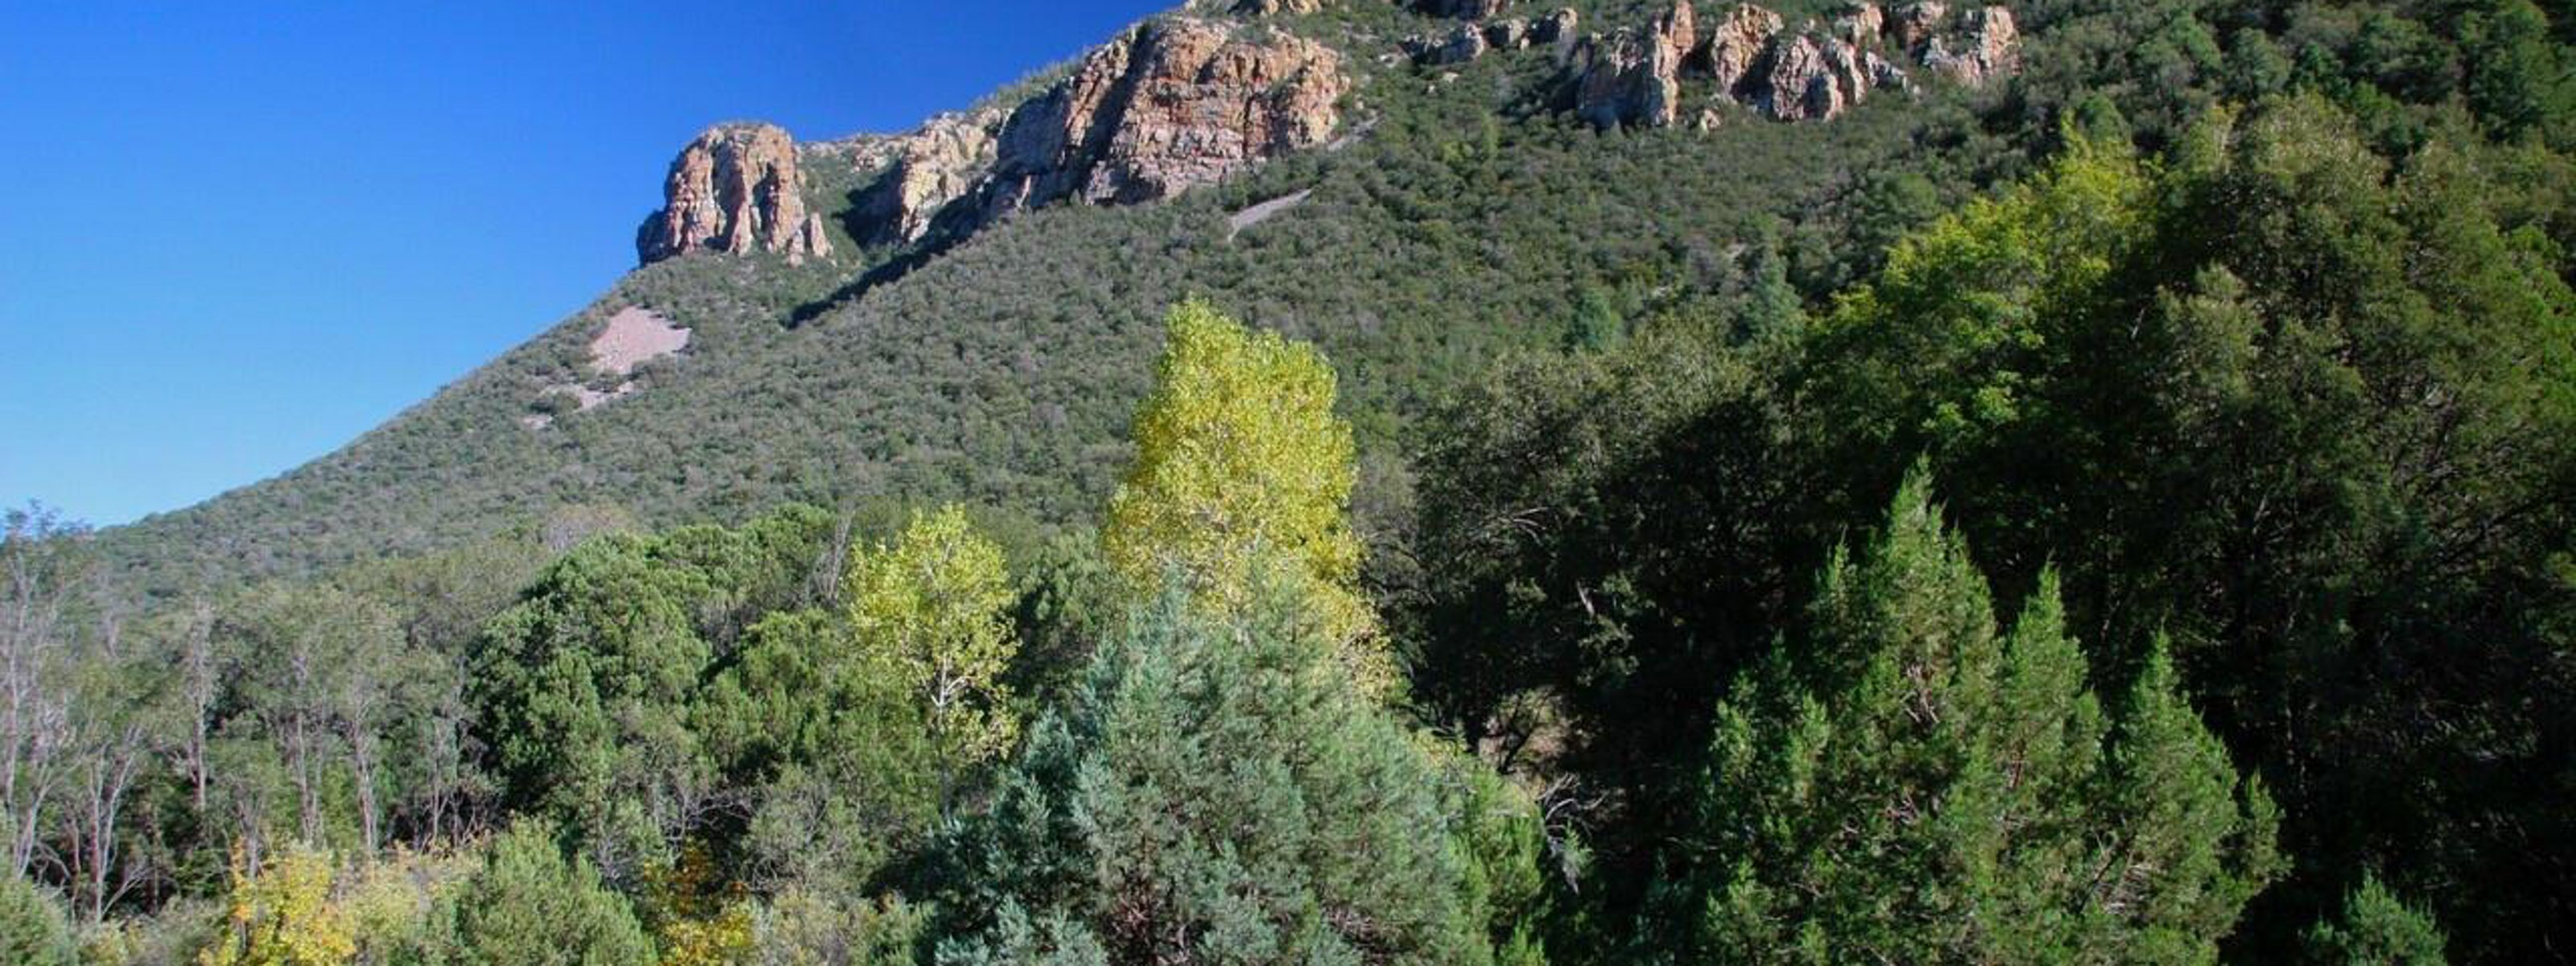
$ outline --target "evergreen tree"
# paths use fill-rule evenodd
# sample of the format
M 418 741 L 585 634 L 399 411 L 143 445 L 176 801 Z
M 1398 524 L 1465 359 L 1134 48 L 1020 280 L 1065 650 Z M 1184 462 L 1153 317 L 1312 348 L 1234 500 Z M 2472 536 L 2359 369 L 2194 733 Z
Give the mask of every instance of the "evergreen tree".
M 1385 712 L 1352 688 L 1333 654 L 1326 620 L 1309 613 L 1295 590 L 1264 589 L 1242 610 L 1215 616 L 1170 592 L 1097 653 L 1086 683 L 1061 717 L 1043 720 L 1004 779 L 995 808 L 967 833 L 951 855 L 962 887 L 944 906 L 955 919 L 938 953 L 945 964 L 1150 962 L 1305 963 L 1482 963 L 1491 953 L 1469 896 L 1469 868 L 1439 794 L 1439 765 Z
M 2365 875 L 2360 884 L 2349 893 L 2337 919 L 2317 922 L 2305 935 L 2306 960 L 2319 966 L 2443 966 L 2445 937 L 2429 914 L 2403 902 L 2373 875 Z
M 2160 661 L 2139 680 L 2123 713 L 2107 722 L 2086 683 L 2087 663 L 2063 625 L 2054 577 L 2044 578 L 2008 633 L 1997 630 L 1986 585 L 1957 536 L 1946 530 L 1920 470 L 1901 487 L 1883 534 L 1860 560 L 1838 552 L 1823 574 L 1803 648 L 1783 651 L 1740 682 L 1719 708 L 1700 831 L 1672 860 L 1688 873 L 1664 889 L 1656 906 L 1686 933 L 1671 952 L 1680 961 L 1769 962 L 1888 961 L 1930 963 L 2089 961 L 2207 962 L 2254 890 L 2275 874 L 2269 801 L 2237 779 L 2220 748 L 2176 696 L 2170 672 Z
M 627 900 L 607 889 L 589 863 L 578 858 L 568 861 L 543 826 L 524 822 L 494 840 L 484 868 L 466 882 L 456 900 L 455 962 L 512 963 L 533 966 L 622 966 L 652 962 L 652 950 Z

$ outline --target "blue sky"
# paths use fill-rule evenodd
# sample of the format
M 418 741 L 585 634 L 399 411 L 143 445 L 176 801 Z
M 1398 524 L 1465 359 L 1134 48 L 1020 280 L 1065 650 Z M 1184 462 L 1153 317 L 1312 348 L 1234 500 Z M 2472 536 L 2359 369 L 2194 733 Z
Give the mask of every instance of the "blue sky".
M 702 126 L 728 118 L 771 119 L 805 139 L 902 128 L 1079 51 L 1173 0 L 937 0 L 787 3 L 31 3 L 0 3 L 0 505 L 37 499 L 101 526 L 187 505 L 318 457 L 582 306 L 633 264 L 633 229 L 654 205 L 669 158 Z

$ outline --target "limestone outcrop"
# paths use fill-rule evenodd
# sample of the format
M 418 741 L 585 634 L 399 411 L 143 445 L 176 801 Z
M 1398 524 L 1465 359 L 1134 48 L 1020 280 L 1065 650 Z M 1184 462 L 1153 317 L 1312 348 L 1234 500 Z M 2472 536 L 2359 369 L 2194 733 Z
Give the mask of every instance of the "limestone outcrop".
M 639 262 L 645 264 L 700 251 L 783 254 L 792 262 L 829 255 L 833 248 L 819 216 L 808 213 L 795 143 L 785 130 L 768 123 L 722 124 L 703 133 L 684 148 L 666 175 L 664 207 L 646 219 L 637 236 Z

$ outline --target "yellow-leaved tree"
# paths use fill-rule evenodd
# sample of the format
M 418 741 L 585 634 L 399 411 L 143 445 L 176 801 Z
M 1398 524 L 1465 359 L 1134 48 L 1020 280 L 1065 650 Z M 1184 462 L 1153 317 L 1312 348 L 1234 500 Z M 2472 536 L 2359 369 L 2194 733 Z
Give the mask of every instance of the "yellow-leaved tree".
M 1018 647 L 1005 614 L 1013 599 L 1000 548 L 976 532 L 962 508 L 952 505 L 930 514 L 917 514 L 895 542 L 856 552 L 845 586 L 844 599 L 859 646 L 918 694 L 930 729 L 946 761 L 959 765 L 983 762 L 1009 750 L 1019 729 L 1002 679 Z
M 350 961 L 358 951 L 350 915 L 332 901 L 336 862 L 330 854 L 292 845 L 269 859 L 265 866 L 254 870 L 244 850 L 237 847 L 232 855 L 225 922 L 214 942 L 199 954 L 200 966 L 333 966 Z
M 1354 442 L 1349 425 L 1333 414 L 1337 382 L 1329 364 L 1312 346 L 1249 330 L 1203 301 L 1191 300 L 1172 308 L 1155 387 L 1134 422 L 1135 462 L 1112 497 L 1102 535 L 1104 555 L 1133 592 L 1148 597 L 1176 578 L 1196 605 L 1233 612 L 1248 605 L 1260 581 L 1290 581 L 1361 686 L 1381 694 L 1394 678 L 1373 614 L 1356 586 L 1362 550 L 1346 519 L 1354 480 Z

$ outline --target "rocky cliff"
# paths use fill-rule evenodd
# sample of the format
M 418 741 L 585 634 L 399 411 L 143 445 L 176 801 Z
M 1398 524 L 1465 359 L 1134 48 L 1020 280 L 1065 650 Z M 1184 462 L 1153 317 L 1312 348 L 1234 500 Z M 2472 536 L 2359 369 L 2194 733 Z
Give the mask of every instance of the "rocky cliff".
M 831 244 L 819 216 L 808 213 L 795 143 L 785 130 L 770 124 L 726 124 L 709 129 L 685 147 L 672 164 L 666 179 L 664 207 L 648 217 L 637 233 L 639 262 L 649 263 L 698 251 L 783 253 L 791 262 L 831 254 Z
M 1068 77 L 1012 113 L 1001 134 L 994 166 L 979 188 L 970 216 L 979 221 L 1069 198 L 1094 204 L 1123 204 L 1159 199 L 1196 185 L 1210 183 L 1285 152 L 1322 145 L 1339 124 L 1339 102 L 1350 84 L 1334 49 L 1269 27 L 1255 32 L 1225 20 L 1173 17 L 1148 22 L 1084 58 Z
M 1678 0 L 1646 30 L 1631 28 L 1584 38 L 1570 64 L 1575 112 L 1598 126 L 1670 127 L 1689 117 L 1703 128 L 1717 125 L 1724 104 L 1743 105 L 1776 120 L 1822 120 L 1838 116 L 1879 88 L 1913 86 L 1905 67 L 1887 55 L 1900 55 L 1960 84 L 1981 85 L 2019 72 L 2019 38 L 2011 12 L 2000 5 L 1970 10 L 1953 19 L 1945 5 L 1927 0 L 1900 8 L 1892 17 L 1872 3 L 1855 4 L 1824 23 L 1810 21 L 1791 28 L 1778 13 L 1745 3 L 1714 19 L 1703 33 L 1691 3 Z M 1711 79 L 1713 91 L 1702 103 L 1685 103 L 1686 80 Z M 1454 50 L 1439 59 L 1455 62 Z

